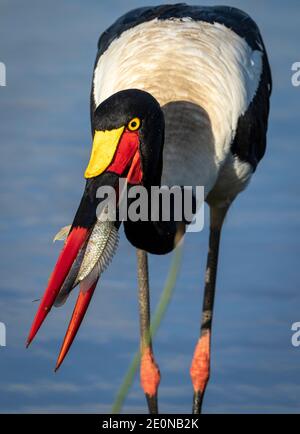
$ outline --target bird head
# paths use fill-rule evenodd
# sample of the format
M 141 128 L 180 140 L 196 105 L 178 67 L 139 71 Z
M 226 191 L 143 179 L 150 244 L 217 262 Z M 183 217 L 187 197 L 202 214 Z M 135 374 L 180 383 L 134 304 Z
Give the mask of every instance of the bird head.
M 117 188 L 119 178 L 125 178 L 129 186 L 136 185 L 142 185 L 148 189 L 154 185 L 160 185 L 162 169 L 162 156 L 164 137 L 164 116 L 159 104 L 151 94 L 137 89 L 130 89 L 116 93 L 100 104 L 92 115 L 92 125 L 93 143 L 89 162 L 85 171 L 86 185 L 84 193 L 73 223 L 72 228 L 79 227 L 91 228 L 96 220 L 96 210 L 99 203 L 97 196 L 97 190 L 103 186 Z
M 162 152 L 164 136 L 164 116 L 159 104 L 151 94 L 137 89 L 129 89 L 114 94 L 98 106 L 92 117 L 93 145 L 91 156 L 85 175 L 88 180 L 107 172 L 115 173 L 119 176 L 127 176 L 128 182 L 132 184 L 141 184 L 146 186 L 159 184 L 162 170 Z

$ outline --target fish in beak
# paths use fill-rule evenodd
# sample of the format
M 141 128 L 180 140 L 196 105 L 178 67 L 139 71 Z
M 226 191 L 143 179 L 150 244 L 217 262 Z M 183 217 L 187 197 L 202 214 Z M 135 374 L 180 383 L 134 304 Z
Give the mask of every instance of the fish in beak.
M 118 190 L 119 178 L 126 178 L 128 184 L 133 185 L 140 184 L 142 180 L 142 173 L 139 149 L 139 134 L 140 118 L 134 117 L 127 124 L 111 130 L 95 130 L 91 155 L 85 174 L 86 182 L 85 190 L 73 222 L 71 226 L 63 228 L 56 238 L 62 239 L 66 237 L 64 245 L 49 280 L 48 284 L 31 327 L 27 342 L 28 347 L 54 304 L 58 306 L 64 303 L 71 290 L 79 284 L 80 288 L 79 294 L 57 363 L 56 369 L 58 369 L 73 341 L 90 302 L 100 275 L 107 266 L 116 250 L 118 239 L 118 231 L 121 221 L 105 221 L 102 214 L 108 211 L 104 208 L 99 214 L 98 207 L 102 201 L 97 196 L 98 187 L 111 186 L 116 192 L 118 198 L 120 194 Z

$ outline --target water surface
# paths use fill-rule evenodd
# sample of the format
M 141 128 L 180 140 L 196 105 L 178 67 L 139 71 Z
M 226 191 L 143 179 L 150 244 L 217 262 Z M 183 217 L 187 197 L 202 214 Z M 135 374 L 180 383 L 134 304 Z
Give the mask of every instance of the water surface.
M 84 187 L 83 174 L 90 153 L 89 98 L 90 83 L 98 36 L 111 22 L 128 9 L 148 4 L 143 1 L 59 1 L 46 2 L 0 0 L 0 60 L 7 66 L 7 87 L 0 88 L 0 116 L 1 168 L 0 320 L 7 325 L 7 348 L 0 348 L 0 412 L 108 412 L 124 374 L 138 345 L 138 316 L 134 250 L 122 234 L 119 250 L 109 270 L 104 274 L 84 323 L 65 363 L 56 375 L 53 368 L 75 301 L 75 293 L 64 308 L 53 310 L 29 350 L 25 350 L 24 343 L 37 306 L 32 300 L 41 297 L 61 245 L 52 245 L 52 238 L 59 228 L 71 222 Z M 300 10 L 299 1 L 291 0 L 286 4 L 278 0 L 263 1 L 233 1 L 229 2 L 249 12 L 260 26 L 268 49 L 274 77 L 274 88 L 267 154 L 248 189 L 233 205 L 226 223 L 222 242 L 213 334 L 211 379 L 204 403 L 204 412 L 298 412 L 300 399 L 300 350 L 291 345 L 291 323 L 300 321 L 299 254 L 300 205 L 298 165 L 300 156 L 299 133 L 300 89 L 291 86 L 291 64 L 299 60 L 298 41 Z M 170 307 L 155 341 L 154 349 L 162 372 L 160 399 L 162 412 L 190 412 L 192 396 L 189 367 L 198 335 L 208 231 L 187 235 L 181 272 Z M 150 258 L 152 306 L 155 307 L 164 283 L 171 256 Z M 145 412 L 145 403 L 137 378 L 124 407 L 124 412 Z

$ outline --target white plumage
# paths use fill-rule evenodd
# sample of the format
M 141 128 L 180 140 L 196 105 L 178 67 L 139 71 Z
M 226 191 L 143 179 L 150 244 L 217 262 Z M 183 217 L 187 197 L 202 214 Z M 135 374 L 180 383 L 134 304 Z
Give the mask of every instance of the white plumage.
M 224 25 L 217 23 L 213 24 L 186 19 L 154 20 L 140 24 L 122 33 L 100 57 L 94 73 L 94 98 L 96 106 L 117 91 L 132 88 L 136 88 L 148 91 L 159 101 L 165 114 L 166 122 L 166 132 L 162 183 L 169 185 L 204 185 L 206 195 L 213 189 L 220 175 L 229 177 L 227 184 L 232 184 L 232 198 L 245 186 L 251 174 L 251 166 L 231 157 L 230 148 L 236 130 L 239 117 L 245 113 L 257 90 L 262 72 L 262 52 L 252 50 L 245 40 Z

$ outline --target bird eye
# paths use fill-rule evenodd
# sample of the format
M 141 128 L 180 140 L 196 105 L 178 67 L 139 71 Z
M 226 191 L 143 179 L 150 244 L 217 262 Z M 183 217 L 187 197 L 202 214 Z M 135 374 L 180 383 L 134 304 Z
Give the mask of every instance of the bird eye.
M 134 118 L 130 121 L 128 125 L 128 129 L 131 131 L 135 131 L 140 127 L 141 123 L 140 119 L 136 117 Z

